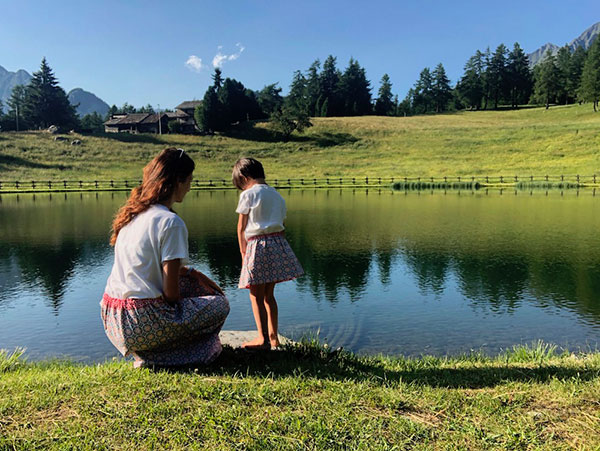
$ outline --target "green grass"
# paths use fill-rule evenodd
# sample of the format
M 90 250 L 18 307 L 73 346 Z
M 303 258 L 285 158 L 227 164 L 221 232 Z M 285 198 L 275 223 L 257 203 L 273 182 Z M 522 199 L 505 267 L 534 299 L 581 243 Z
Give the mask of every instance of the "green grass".
M 493 359 L 480 353 L 450 358 L 424 357 L 415 359 L 359 356 L 342 351 L 334 351 L 313 342 L 304 342 L 273 353 L 251 354 L 226 348 L 218 361 L 209 367 L 180 371 L 133 370 L 128 362 L 115 361 L 89 366 L 63 362 L 24 363 L 21 359 L 0 355 L 0 449 L 263 449 L 573 449 L 597 449 L 600 445 L 600 354 L 559 354 L 554 347 L 539 342 L 527 347 L 516 347 Z
M 67 142 L 55 142 L 49 134 L 42 132 L 18 133 L 0 133 L 0 180 L 53 180 L 138 179 L 145 163 L 166 146 L 182 147 L 188 150 L 197 163 L 196 177 L 202 179 L 229 179 L 232 165 L 239 156 L 253 156 L 263 161 L 269 178 L 358 177 L 390 177 L 497 176 L 590 175 L 596 173 L 600 164 L 600 114 L 595 114 L 588 104 L 550 108 L 532 108 L 513 111 L 486 111 L 400 118 L 383 117 L 313 118 L 314 126 L 302 135 L 294 135 L 288 143 L 279 142 L 265 123 L 243 124 L 226 135 L 200 137 L 177 135 L 137 135 L 113 134 L 95 137 L 77 135 L 84 143 L 80 146 L 72 146 Z

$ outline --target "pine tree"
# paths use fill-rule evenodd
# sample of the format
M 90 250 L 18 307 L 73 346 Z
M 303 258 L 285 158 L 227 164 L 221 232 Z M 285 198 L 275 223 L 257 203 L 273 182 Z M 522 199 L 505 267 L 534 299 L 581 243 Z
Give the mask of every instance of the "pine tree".
M 506 70 L 507 74 L 508 92 L 512 107 L 517 109 L 519 104 L 525 104 L 530 97 L 533 84 L 531 71 L 529 67 L 529 61 L 527 56 L 518 43 L 515 43 L 512 51 L 508 54 L 507 66 Z
M 307 72 L 306 79 L 306 92 L 308 107 L 308 114 L 311 116 L 319 116 L 321 103 L 319 100 L 321 94 L 319 70 L 320 68 L 320 61 L 317 59 L 312 63 Z
M 216 90 L 214 86 L 210 86 L 207 90 L 203 98 L 202 104 L 201 104 L 196 107 L 194 115 L 196 123 L 201 130 L 205 132 L 212 132 L 224 129 L 223 128 L 223 124 L 221 118 L 222 109 Z
M 258 103 L 263 113 L 267 116 L 269 116 L 276 111 L 280 110 L 283 104 L 283 99 L 280 94 L 282 89 L 277 87 L 278 82 L 273 84 L 267 85 L 260 91 L 258 93 L 257 97 Z
M 286 99 L 286 102 L 289 108 L 294 111 L 300 111 L 309 114 L 309 100 L 307 94 L 307 81 L 301 71 L 297 69 L 294 74 L 292 82 L 290 86 L 290 91 Z
M 45 128 L 52 125 L 68 128 L 75 128 L 78 124 L 78 118 L 74 107 L 71 105 L 65 92 L 58 84 L 58 82 L 45 58 L 43 58 L 39 71 L 34 73 L 32 78 L 27 86 L 25 90 L 25 101 L 23 109 L 25 119 L 31 126 Z
M 589 50 L 583 69 L 581 79 L 580 96 L 584 101 L 593 103 L 594 112 L 598 110 L 598 104 L 600 100 L 600 38 L 597 37 Z
M 392 84 L 388 75 L 389 74 L 384 74 L 381 79 L 380 86 L 378 93 L 378 97 L 375 104 L 375 114 L 385 116 L 390 115 L 395 115 L 395 109 L 397 102 L 397 97 L 393 100 L 392 88 Z
M 321 115 L 323 115 L 323 111 L 325 111 L 327 116 L 334 116 L 339 115 L 340 110 L 339 85 L 341 75 L 339 71 L 336 67 L 336 58 L 329 54 L 323 65 L 323 69 L 319 76 L 319 81 L 320 95 L 323 100 L 323 104 L 327 101 L 327 108 L 321 107 Z
M 569 76 L 567 82 L 567 88 L 568 94 L 572 99 L 576 100 L 579 98 L 578 93 L 581 83 L 581 78 L 583 69 L 587 55 L 586 50 L 582 47 L 577 47 L 573 53 L 571 57 L 571 63 L 569 71 Z
M 482 74 L 483 76 L 483 53 L 478 50 L 475 55 L 469 58 L 464 68 L 465 71 L 463 76 L 458 84 L 457 89 L 468 108 L 477 110 L 481 107 L 483 96 L 483 92 L 484 88 Z
M 433 111 L 434 105 L 435 103 L 433 97 L 433 80 L 431 72 L 429 68 L 424 68 L 421 72 L 419 78 L 412 91 L 411 108 L 412 112 L 416 114 L 421 114 Z
M 355 59 L 351 58 L 347 67 L 340 79 L 338 92 L 341 105 L 341 109 L 336 112 L 340 115 L 350 116 L 365 115 L 371 113 L 372 109 L 370 86 L 370 81 L 367 79 L 365 70 L 359 64 Z
M 557 85 L 558 75 L 555 56 L 548 50 L 542 62 L 536 66 L 534 76 L 535 74 L 535 79 L 534 100 L 545 104 L 547 110 L 555 98 Z
M 11 121 L 14 125 L 14 130 L 19 131 L 29 128 L 29 124 L 25 121 L 24 114 L 24 107 L 26 99 L 26 87 L 23 85 L 17 85 L 12 88 L 10 99 L 8 101 L 8 111 L 7 115 L 10 117 Z
M 214 87 L 216 92 L 218 93 L 218 92 L 222 86 L 223 82 L 222 73 L 221 69 L 217 67 L 217 69 L 216 67 L 212 76 L 213 83 L 213 87 Z
M 452 97 L 452 90 L 450 86 L 450 82 L 443 67 L 442 63 L 439 63 L 434 70 L 432 74 L 433 79 L 432 82 L 432 97 L 436 113 L 446 111 L 449 102 Z
M 504 44 L 500 44 L 494 53 L 487 68 L 488 84 L 490 91 L 490 97 L 494 103 L 494 108 L 497 109 L 500 102 L 505 96 L 507 84 L 506 57 L 508 52 Z
M 487 110 L 491 93 L 491 83 L 489 69 L 491 62 L 491 54 L 490 49 L 488 46 L 483 54 L 483 70 L 482 74 L 483 90 L 483 103 L 484 101 L 483 109 Z
M 556 56 L 557 78 L 557 84 L 556 91 L 557 103 L 564 104 L 568 104 L 573 100 L 569 98 L 568 81 L 570 76 L 571 62 L 571 52 L 569 47 L 566 45 L 559 49 Z

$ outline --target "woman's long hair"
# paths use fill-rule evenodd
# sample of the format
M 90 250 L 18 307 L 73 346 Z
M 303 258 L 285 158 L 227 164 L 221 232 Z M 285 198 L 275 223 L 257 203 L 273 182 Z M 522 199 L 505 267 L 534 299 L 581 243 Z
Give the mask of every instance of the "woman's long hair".
M 164 150 L 145 166 L 143 173 L 143 179 L 141 184 L 132 190 L 127 202 L 118 210 L 112 225 L 112 235 L 109 243 L 114 246 L 120 230 L 129 223 L 138 215 L 153 205 L 170 199 L 173 194 L 178 182 L 184 182 L 194 170 L 195 166 L 194 162 L 183 150 L 171 147 Z

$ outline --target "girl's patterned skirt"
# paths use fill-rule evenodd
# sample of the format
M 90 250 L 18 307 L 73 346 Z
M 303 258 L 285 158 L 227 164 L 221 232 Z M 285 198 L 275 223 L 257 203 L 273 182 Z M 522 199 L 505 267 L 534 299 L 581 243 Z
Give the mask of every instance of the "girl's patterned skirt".
M 229 303 L 225 296 L 208 291 L 191 276 L 182 276 L 180 280 L 181 299 L 172 305 L 160 298 L 152 299 L 116 299 L 104 294 L 101 304 L 101 315 L 106 334 L 115 347 L 125 356 L 132 355 L 135 359 L 135 366 L 173 366 L 199 363 L 203 364 L 210 363 L 219 355 L 222 349 L 218 334 L 229 312 Z
M 255 236 L 248 238 L 246 253 L 243 261 L 239 284 L 239 288 L 249 288 L 253 285 L 285 281 L 294 279 L 304 274 L 303 269 L 285 237 L 283 232 Z

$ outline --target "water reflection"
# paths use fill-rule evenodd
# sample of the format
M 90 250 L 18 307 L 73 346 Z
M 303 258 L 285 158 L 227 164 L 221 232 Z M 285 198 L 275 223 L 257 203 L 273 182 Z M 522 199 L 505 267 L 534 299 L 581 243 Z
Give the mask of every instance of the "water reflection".
M 591 195 L 529 194 L 522 196 L 393 193 L 384 191 L 379 193 L 328 191 L 282 191 L 288 202 L 287 236 L 307 274 L 292 285 L 298 298 L 308 298 L 319 304 L 323 299 L 330 307 L 375 304 L 390 294 L 396 303 L 409 302 L 426 317 L 432 312 L 419 299 L 432 298 L 449 304 L 455 290 L 470 307 L 473 321 L 477 321 L 481 312 L 498 316 L 517 315 L 524 307 L 537 309 L 531 321 L 544 321 L 544 313 L 573 312 L 582 323 L 597 329 L 600 325 L 600 239 L 595 232 L 600 221 L 596 198 Z M 0 326 L 3 319 L 3 307 L 19 305 L 26 290 L 55 316 L 60 316 L 71 286 L 78 285 L 77 295 L 90 303 L 89 311 L 95 313 L 96 303 L 112 261 L 112 249 L 107 245 L 112 216 L 126 197 L 125 193 L 2 196 L 0 206 Z M 236 192 L 194 192 L 176 209 L 189 226 L 191 260 L 206 267 L 222 286 L 234 292 L 240 269 L 240 259 L 235 231 Z M 354 327 L 364 322 L 347 317 Z M 93 287 L 82 280 L 91 280 Z

